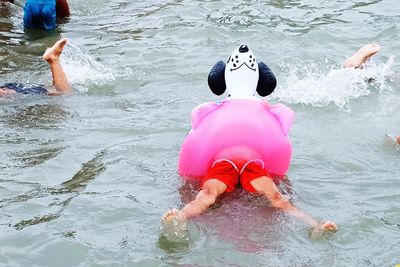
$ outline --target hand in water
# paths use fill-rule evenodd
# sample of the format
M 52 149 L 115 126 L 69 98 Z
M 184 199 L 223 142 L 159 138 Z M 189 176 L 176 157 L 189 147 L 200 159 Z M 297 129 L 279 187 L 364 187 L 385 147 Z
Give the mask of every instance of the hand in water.
M 327 222 L 319 224 L 313 228 L 311 230 L 309 234 L 310 238 L 315 240 L 320 239 L 326 234 L 333 233 L 337 231 L 337 226 L 335 223 L 328 221 Z
M 387 134 L 385 134 L 385 144 L 392 146 L 396 146 L 400 145 L 400 136 L 394 136 Z
M 182 241 L 187 238 L 188 233 L 187 222 L 179 213 L 179 210 L 175 209 L 171 209 L 167 212 L 166 212 L 162 218 L 162 227 L 163 233 L 168 240 L 170 241 L 177 242 Z

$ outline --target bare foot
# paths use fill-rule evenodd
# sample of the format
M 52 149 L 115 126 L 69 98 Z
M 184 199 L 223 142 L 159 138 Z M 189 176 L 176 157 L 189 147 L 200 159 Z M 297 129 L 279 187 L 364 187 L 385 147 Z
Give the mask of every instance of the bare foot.
M 325 234 L 329 233 L 333 233 L 337 231 L 337 226 L 335 223 L 328 221 L 327 222 L 319 224 L 310 231 L 310 238 L 313 239 L 318 239 L 322 238 Z
M 62 52 L 64 47 L 67 42 L 67 38 L 65 38 L 58 40 L 51 48 L 47 48 L 44 54 L 43 55 L 43 60 L 44 60 L 50 63 L 51 62 L 58 61 L 59 59 L 59 57 Z
M 370 44 L 365 45 L 356 52 L 350 57 L 345 60 L 343 64 L 345 68 L 360 68 L 371 56 L 375 54 L 380 50 L 380 46 L 378 44 L 374 43 L 370 43 Z

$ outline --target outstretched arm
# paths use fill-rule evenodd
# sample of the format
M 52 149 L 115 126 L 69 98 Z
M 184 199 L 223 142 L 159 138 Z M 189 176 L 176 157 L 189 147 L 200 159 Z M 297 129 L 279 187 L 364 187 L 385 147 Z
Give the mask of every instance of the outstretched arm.
M 185 221 L 188 219 L 199 215 L 206 210 L 215 203 L 219 195 L 220 195 L 226 191 L 227 187 L 225 184 L 218 180 L 214 179 L 210 179 L 205 182 L 202 188 L 197 195 L 195 199 L 187 204 L 179 211 L 176 209 L 171 210 L 164 214 L 161 220 L 165 223 L 169 223 L 168 222 L 175 218 L 181 221 Z
M 272 206 L 279 208 L 292 215 L 300 219 L 309 225 L 314 228 L 318 228 L 323 230 L 327 230 L 336 231 L 337 227 L 335 223 L 329 221 L 322 224 L 311 216 L 293 206 L 288 199 L 283 196 L 278 190 L 272 179 L 265 176 L 256 179 L 250 182 L 250 183 L 257 192 L 263 195 L 270 201 Z

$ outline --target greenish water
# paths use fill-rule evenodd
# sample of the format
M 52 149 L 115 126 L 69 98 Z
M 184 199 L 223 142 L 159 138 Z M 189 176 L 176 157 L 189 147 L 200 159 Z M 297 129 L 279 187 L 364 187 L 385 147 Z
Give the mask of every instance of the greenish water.
M 400 47 L 400 5 L 397 0 L 367 1 L 185 1 L 69 0 L 73 16 L 54 33 L 24 32 L 21 23 L 23 0 L 16 5 L 0 4 L 0 83 L 20 81 L 51 85 L 51 77 L 46 63 L 41 61 L 42 52 L 61 36 L 69 38 L 71 43 L 66 49 L 62 61 L 68 77 L 79 93 L 69 97 L 19 97 L 0 100 L 0 266 L 393 266 L 400 263 L 400 149 L 385 142 L 385 134 L 400 134 L 400 89 L 398 80 Z M 331 219 L 338 224 L 339 232 L 317 241 L 308 238 L 307 227 L 300 222 L 270 207 L 259 198 L 240 191 L 224 197 L 216 207 L 191 223 L 189 241 L 176 244 L 168 242 L 161 235 L 160 216 L 172 206 L 179 206 L 193 198 L 193 191 L 177 174 L 177 159 L 180 146 L 190 127 L 189 114 L 195 106 L 206 101 L 221 99 L 210 92 L 206 80 L 210 67 L 220 59 L 226 59 L 240 43 L 247 43 L 258 59 L 267 63 L 278 77 L 278 88 L 267 100 L 273 103 L 282 102 L 296 111 L 296 119 L 290 134 L 293 143 L 294 155 L 288 175 L 292 185 L 291 199 L 296 206 L 320 219 Z M 342 61 L 362 45 L 374 41 L 379 42 L 382 48 L 365 69 L 356 71 L 338 70 Z M 372 76 L 375 80 L 366 84 L 365 79 Z

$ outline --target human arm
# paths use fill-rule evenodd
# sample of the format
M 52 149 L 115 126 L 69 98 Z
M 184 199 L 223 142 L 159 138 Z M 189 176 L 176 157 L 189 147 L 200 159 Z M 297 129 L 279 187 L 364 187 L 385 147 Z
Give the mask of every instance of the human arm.
M 197 216 L 204 212 L 208 208 L 215 203 L 219 195 L 220 195 L 226 191 L 227 187 L 224 183 L 216 179 L 210 179 L 203 184 L 202 188 L 196 196 L 196 198 L 187 204 L 179 211 L 175 209 L 171 210 L 164 214 L 162 221 L 167 222 L 174 218 L 176 218 L 181 221 L 185 221 L 190 218 Z
M 300 219 L 306 223 L 316 230 L 321 230 L 336 231 L 337 227 L 335 223 L 327 221 L 328 222 L 322 223 L 320 222 L 308 214 L 300 210 L 293 206 L 287 198 L 281 194 L 272 180 L 273 179 L 263 176 L 250 182 L 253 187 L 258 193 L 262 194 L 270 201 L 272 206 L 279 208 L 292 215 Z
M 68 4 L 67 0 L 56 0 L 56 14 L 57 18 L 66 18 L 70 16 L 69 4 Z

